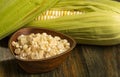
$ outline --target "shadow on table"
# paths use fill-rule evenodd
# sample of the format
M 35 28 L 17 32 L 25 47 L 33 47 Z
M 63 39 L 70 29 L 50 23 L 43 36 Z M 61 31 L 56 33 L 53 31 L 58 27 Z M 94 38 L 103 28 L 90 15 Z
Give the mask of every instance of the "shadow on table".
M 7 37 L 1 40 L 0 41 L 0 47 L 4 47 L 7 48 L 8 46 L 8 42 L 10 37 Z
M 53 71 L 46 73 L 45 73 L 31 74 L 26 72 L 22 69 L 21 69 L 17 63 L 16 64 L 15 59 L 11 59 L 11 60 L 0 61 L 0 72 L 3 72 L 1 73 L 0 73 L 0 77 L 33 77 L 34 76 L 35 77 L 39 77 L 44 76 L 51 77 L 51 74 Z M 3 75 L 4 76 L 2 76 L 2 75 Z
M 24 75 L 26 74 L 18 65 L 15 61 L 15 59 L 11 59 L 11 60 L 0 61 L 0 71 L 2 71 L 4 76 L 2 77 L 19 77 L 21 75 L 25 76 Z

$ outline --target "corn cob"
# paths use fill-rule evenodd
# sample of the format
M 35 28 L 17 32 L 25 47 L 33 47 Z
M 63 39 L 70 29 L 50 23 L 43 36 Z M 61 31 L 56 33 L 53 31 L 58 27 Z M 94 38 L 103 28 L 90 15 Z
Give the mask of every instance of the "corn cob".
M 22 27 L 26 24 L 31 21 L 42 12 L 44 11 L 48 8 L 52 7 L 53 5 L 59 1 L 60 0 L 0 0 L 0 40 L 6 36 L 10 34 L 16 30 Z
M 71 15 L 82 14 L 82 12 L 76 11 L 64 11 L 66 10 L 62 11 L 55 10 L 51 11 L 53 10 L 49 10 L 43 13 L 39 16 L 35 18 L 36 22 L 38 20 L 46 20 L 58 18 L 64 16 Z
M 62 32 L 71 36 L 76 39 L 77 42 L 81 44 L 101 45 L 112 45 L 119 44 L 120 42 L 120 13 L 119 15 L 120 11 L 119 8 L 112 6 L 111 6 L 111 1 L 108 1 L 110 4 L 110 5 L 109 5 L 103 1 L 100 3 L 96 1 L 97 2 L 86 1 L 78 2 L 80 1 L 75 2 L 71 0 L 72 1 L 64 1 L 60 3 L 59 3 L 54 7 L 50 9 L 52 10 L 47 11 L 48 13 L 45 13 L 38 17 L 33 21 L 31 23 L 27 24 L 27 26 L 38 27 L 48 28 L 51 29 Z M 57 10 L 57 8 L 60 14 L 54 14 L 54 11 L 58 11 Z M 60 15 L 52 18 L 49 18 L 49 16 L 53 16 L 56 15 Z M 72 14 L 68 14 L 69 11 Z M 66 14 L 63 16 L 64 12 Z M 79 12 L 79 14 L 75 13 L 78 12 Z M 114 6 L 116 3 L 115 1 Z M 49 14 L 50 11 L 50 15 L 47 14 Z M 117 4 L 119 4 L 118 2 Z M 44 17 L 45 15 L 45 19 Z M 70 7 L 67 7 L 68 6 Z M 42 17 L 44 18 L 41 18 Z

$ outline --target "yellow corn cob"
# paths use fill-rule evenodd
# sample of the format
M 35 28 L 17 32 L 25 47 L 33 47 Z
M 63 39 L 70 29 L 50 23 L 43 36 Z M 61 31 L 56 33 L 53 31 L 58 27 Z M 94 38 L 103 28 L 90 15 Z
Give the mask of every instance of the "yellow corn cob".
M 74 15 L 78 14 L 82 14 L 83 13 L 79 11 L 75 11 L 61 10 L 49 10 L 43 13 L 39 16 L 34 19 L 37 20 L 44 20 L 53 19 L 64 16 Z

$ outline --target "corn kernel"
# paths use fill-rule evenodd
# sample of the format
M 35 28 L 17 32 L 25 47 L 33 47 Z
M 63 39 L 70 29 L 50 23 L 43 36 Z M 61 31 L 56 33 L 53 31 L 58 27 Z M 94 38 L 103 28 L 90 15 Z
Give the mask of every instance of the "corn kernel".
M 16 55 L 18 57 L 22 59 L 38 59 L 47 58 L 61 53 L 64 52 L 70 48 L 70 44 L 69 43 L 66 39 L 62 39 L 58 36 L 53 37 L 52 35 L 48 35 L 48 34 L 44 32 L 44 33 L 39 34 L 41 33 L 33 34 L 35 33 L 33 33 L 29 35 L 22 35 L 17 38 L 20 39 L 16 42 L 14 41 L 13 40 L 12 45 L 16 48 L 14 52 Z

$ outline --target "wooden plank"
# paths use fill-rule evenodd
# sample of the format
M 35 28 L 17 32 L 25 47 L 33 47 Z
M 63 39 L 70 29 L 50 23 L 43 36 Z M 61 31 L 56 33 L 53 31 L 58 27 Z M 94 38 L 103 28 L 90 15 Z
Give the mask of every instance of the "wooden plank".
M 105 46 L 103 47 L 97 46 L 82 46 L 83 55 L 84 55 L 87 66 L 89 71 L 90 77 L 120 77 L 118 74 L 119 74 L 118 71 L 120 71 L 119 67 L 120 68 L 119 64 L 120 66 L 120 56 L 119 58 L 120 54 L 120 51 L 119 52 L 118 49 L 120 50 L 120 49 L 119 45 L 118 47 L 116 46 L 107 46 L 109 47 Z

